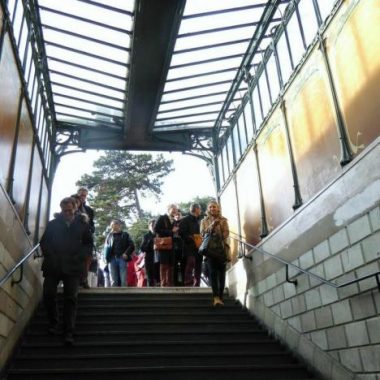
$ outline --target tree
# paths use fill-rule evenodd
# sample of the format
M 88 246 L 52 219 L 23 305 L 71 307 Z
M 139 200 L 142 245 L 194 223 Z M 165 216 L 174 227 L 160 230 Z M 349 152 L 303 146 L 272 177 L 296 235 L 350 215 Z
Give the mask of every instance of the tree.
M 132 238 L 135 244 L 136 248 L 137 251 L 141 245 L 143 238 L 143 237 L 148 231 L 148 227 L 149 221 L 153 218 L 149 215 L 147 215 L 142 218 L 137 220 L 131 225 L 129 226 L 128 231 Z
M 130 220 L 142 219 L 150 216 L 141 208 L 140 201 L 140 197 L 155 196 L 158 200 L 161 193 L 161 187 L 164 177 L 174 170 L 172 167 L 173 161 L 167 160 L 160 154 L 153 157 L 151 154 L 133 154 L 123 151 L 106 151 L 105 155 L 94 162 L 94 170 L 92 174 L 84 174 L 75 185 L 87 187 L 90 190 L 89 199 L 96 212 L 95 222 L 96 224 L 96 239 L 97 247 L 104 243 L 104 234 L 109 223 L 114 218 L 118 218 L 125 221 Z
M 207 196 L 205 197 L 197 197 L 192 200 L 188 202 L 182 202 L 178 204 L 178 207 L 185 216 L 188 212 L 189 214 L 189 209 L 191 205 L 191 204 L 196 203 L 200 204 L 202 211 L 202 215 L 206 215 L 207 204 L 211 201 L 216 199 L 213 197 Z

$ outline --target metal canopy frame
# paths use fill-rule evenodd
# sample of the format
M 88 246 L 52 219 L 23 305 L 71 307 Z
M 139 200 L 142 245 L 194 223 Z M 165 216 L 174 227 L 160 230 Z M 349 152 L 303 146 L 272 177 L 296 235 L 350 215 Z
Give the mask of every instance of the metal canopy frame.
M 65 140 L 68 144 L 77 145 L 81 148 L 174 151 L 214 151 L 215 137 L 220 137 L 229 126 L 229 121 L 241 103 L 248 88 L 243 79 L 246 72 L 259 65 L 290 0 L 226 0 L 215 2 L 200 2 L 192 0 L 93 0 L 22 0 L 30 11 L 34 35 L 40 48 L 43 80 L 57 143 L 65 136 L 76 136 Z

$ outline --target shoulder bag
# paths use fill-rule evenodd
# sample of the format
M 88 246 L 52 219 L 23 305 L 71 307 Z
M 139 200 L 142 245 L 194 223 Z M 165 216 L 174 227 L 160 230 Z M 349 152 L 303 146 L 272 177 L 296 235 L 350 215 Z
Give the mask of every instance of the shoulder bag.
M 155 237 L 154 240 L 154 250 L 160 251 L 171 250 L 173 249 L 173 238 L 169 236 L 170 237 Z
M 227 261 L 226 252 L 225 254 L 224 244 L 221 237 L 215 233 L 211 232 L 212 233 L 205 233 L 202 243 L 199 248 L 199 253 L 205 257 L 217 260 L 223 262 Z

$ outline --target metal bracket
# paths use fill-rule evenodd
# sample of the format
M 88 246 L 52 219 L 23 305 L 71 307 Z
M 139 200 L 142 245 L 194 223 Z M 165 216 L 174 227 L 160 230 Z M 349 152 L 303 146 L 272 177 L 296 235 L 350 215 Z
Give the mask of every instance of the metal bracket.
M 293 280 L 290 280 L 289 277 L 289 265 L 286 265 L 286 281 L 289 283 L 291 283 L 295 285 L 296 287 L 298 284 L 298 283 L 297 279 Z
M 19 279 L 17 280 L 12 279 L 11 282 L 11 286 L 16 285 L 14 284 L 18 284 L 22 281 L 23 277 L 23 265 L 21 265 L 20 268 L 20 272 Z

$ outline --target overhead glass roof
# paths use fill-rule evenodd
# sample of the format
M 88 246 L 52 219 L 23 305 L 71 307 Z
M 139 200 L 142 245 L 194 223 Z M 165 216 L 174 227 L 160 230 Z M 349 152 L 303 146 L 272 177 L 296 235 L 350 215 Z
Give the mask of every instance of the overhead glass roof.
M 184 12 L 164 90 L 154 127 L 157 130 L 211 128 L 215 127 L 217 119 L 227 95 L 241 65 L 255 31 L 260 25 L 264 10 L 268 2 L 255 0 L 232 0 L 216 1 L 188 0 Z M 261 62 L 262 54 L 270 41 L 270 29 L 279 23 L 288 1 L 282 1 L 272 19 L 268 32 L 261 42 L 252 61 L 252 67 Z M 235 111 L 247 89 L 246 84 L 242 81 L 226 113 L 222 117 L 222 127 L 228 125 L 228 118 Z
M 108 0 L 102 1 L 67 0 L 63 1 L 49 0 L 38 0 L 39 10 L 54 105 L 55 111 L 55 117 L 58 124 L 67 123 L 76 125 L 95 126 L 100 124 L 112 128 L 121 128 L 124 122 L 124 105 L 127 86 L 133 19 L 134 0 L 112 1 Z
M 141 0 L 30 0 L 35 10 L 32 23 L 40 44 L 39 52 L 44 72 L 44 88 L 48 97 L 53 121 L 58 131 L 66 128 L 107 131 L 124 134 L 132 128 L 143 128 L 149 133 L 172 131 L 190 131 L 201 133 L 215 129 L 223 131 L 247 91 L 247 85 L 242 78 L 243 67 L 253 74 L 263 58 L 264 51 L 272 41 L 272 32 L 279 23 L 290 0 L 187 0 L 175 20 L 164 19 L 168 11 L 185 2 L 181 0 L 160 4 L 166 7 L 159 17 L 155 14 L 145 19 L 141 8 L 150 9 L 157 3 Z M 172 30 L 176 35 L 175 42 L 163 46 L 146 46 L 161 58 L 160 67 L 165 69 L 160 85 L 147 85 L 140 94 L 131 84 L 133 80 L 130 75 L 143 60 L 145 44 L 141 50 L 142 42 L 149 45 L 149 39 L 144 40 L 144 29 L 155 28 L 160 32 L 161 24 L 155 23 L 158 17 L 165 26 L 172 22 Z M 155 104 L 147 103 L 141 112 L 151 112 L 148 125 L 139 126 L 139 119 L 132 120 L 127 106 L 139 104 L 140 96 L 154 94 Z M 139 83 L 141 87 L 144 71 L 139 70 Z M 164 37 L 168 41 L 172 35 L 170 29 Z M 11 9 L 19 0 L 9 0 Z M 137 27 L 139 19 L 144 27 Z M 148 66 L 148 70 L 154 70 L 154 66 Z M 134 97 L 131 103 L 131 90 Z

